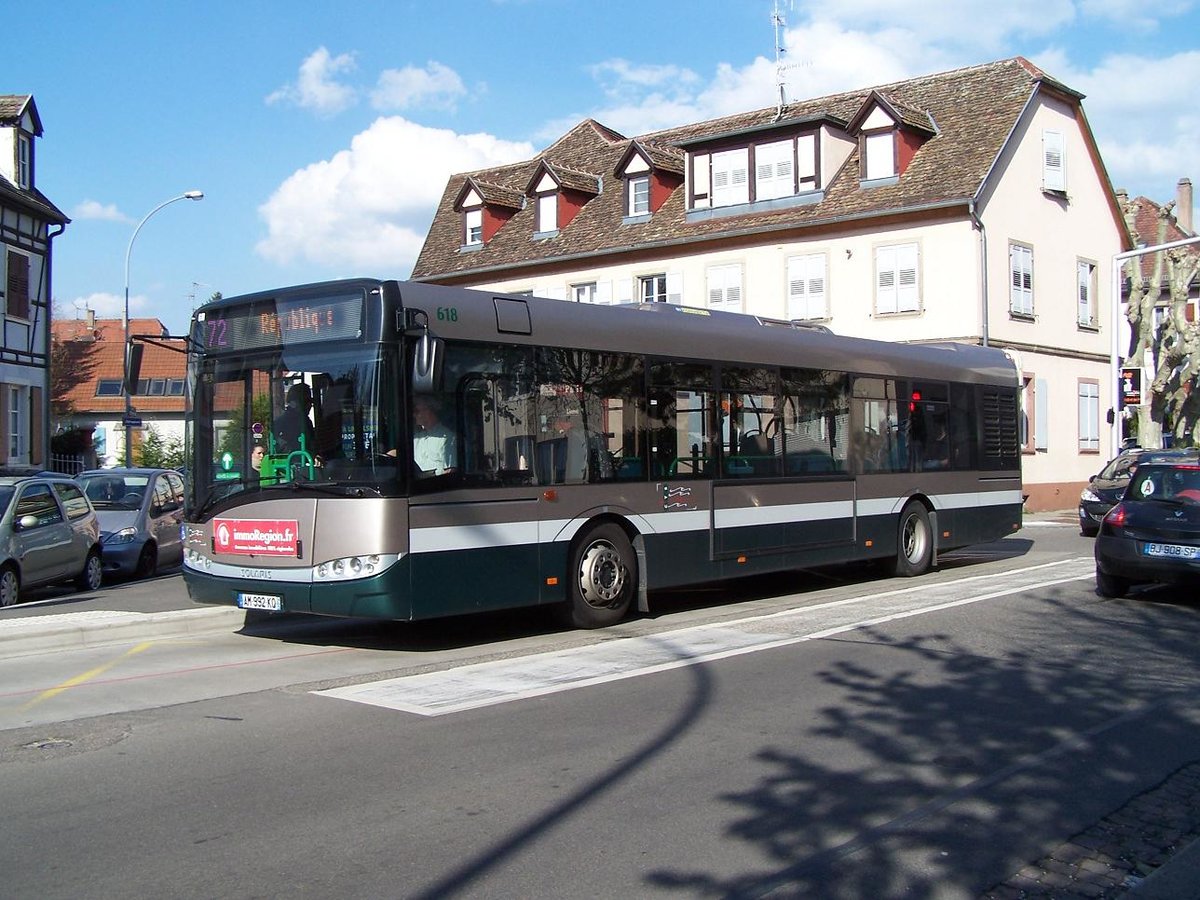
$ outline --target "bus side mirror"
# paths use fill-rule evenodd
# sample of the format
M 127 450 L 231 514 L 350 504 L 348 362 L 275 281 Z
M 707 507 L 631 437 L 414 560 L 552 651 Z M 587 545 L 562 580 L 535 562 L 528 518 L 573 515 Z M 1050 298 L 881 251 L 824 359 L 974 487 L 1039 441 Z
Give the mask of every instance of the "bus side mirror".
M 413 351 L 411 381 L 414 393 L 432 393 L 437 391 L 441 384 L 442 364 L 444 356 L 444 343 L 426 330 L 415 343 Z
M 126 376 L 125 391 L 129 396 L 137 395 L 140 378 L 140 371 L 145 347 L 142 343 L 131 339 L 126 349 Z

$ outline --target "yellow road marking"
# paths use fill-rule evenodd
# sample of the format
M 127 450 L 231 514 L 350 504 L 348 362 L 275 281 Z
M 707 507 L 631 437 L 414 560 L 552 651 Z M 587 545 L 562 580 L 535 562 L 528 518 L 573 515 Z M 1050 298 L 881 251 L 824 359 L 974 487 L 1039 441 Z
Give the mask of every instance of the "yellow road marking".
M 50 699 L 70 689 L 78 686 L 106 672 L 123 661 L 153 646 L 153 642 L 148 641 L 136 645 L 118 657 L 102 665 L 85 672 L 41 693 L 22 706 L 20 711 L 27 711 L 43 701 Z

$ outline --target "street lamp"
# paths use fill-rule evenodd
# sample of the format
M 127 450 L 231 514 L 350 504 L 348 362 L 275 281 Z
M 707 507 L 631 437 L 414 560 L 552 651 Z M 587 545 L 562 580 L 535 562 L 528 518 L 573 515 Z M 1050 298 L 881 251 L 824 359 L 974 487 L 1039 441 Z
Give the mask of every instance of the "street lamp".
M 1113 392 L 1111 410 L 1114 417 L 1110 431 L 1110 459 L 1119 453 L 1120 413 L 1118 399 L 1119 372 L 1121 359 L 1119 342 L 1121 299 L 1120 270 L 1125 261 L 1154 253 L 1200 242 L 1200 235 L 1189 238 L 1137 249 L 1116 254 L 1112 257 L 1111 270 L 1111 287 L 1110 388 Z M 1143 391 L 1149 392 L 1149 385 L 1143 385 Z
M 130 341 L 129 318 L 129 281 L 130 257 L 136 237 L 143 226 L 153 215 L 168 205 L 180 200 L 201 200 L 204 196 L 202 191 L 192 190 L 172 198 L 158 205 L 143 217 L 134 230 L 128 245 L 125 256 L 124 275 L 124 314 L 123 318 L 124 348 L 122 391 L 124 398 L 124 429 L 125 433 L 124 462 L 125 467 L 132 467 L 132 450 L 133 406 L 129 383 L 129 361 Z

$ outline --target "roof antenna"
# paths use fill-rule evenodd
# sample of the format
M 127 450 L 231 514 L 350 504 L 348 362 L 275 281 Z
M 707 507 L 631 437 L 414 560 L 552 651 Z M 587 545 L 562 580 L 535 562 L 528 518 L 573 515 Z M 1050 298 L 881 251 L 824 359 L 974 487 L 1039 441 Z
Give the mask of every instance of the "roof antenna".
M 777 79 L 778 101 L 776 121 L 782 118 L 786 103 L 785 88 L 785 70 L 789 67 L 784 64 L 783 59 L 787 52 L 783 44 L 783 30 L 786 26 L 786 20 L 780 8 L 780 0 L 773 0 L 773 8 L 771 16 L 774 28 L 775 48 L 775 67 Z M 788 1 L 789 9 L 792 5 L 791 0 Z

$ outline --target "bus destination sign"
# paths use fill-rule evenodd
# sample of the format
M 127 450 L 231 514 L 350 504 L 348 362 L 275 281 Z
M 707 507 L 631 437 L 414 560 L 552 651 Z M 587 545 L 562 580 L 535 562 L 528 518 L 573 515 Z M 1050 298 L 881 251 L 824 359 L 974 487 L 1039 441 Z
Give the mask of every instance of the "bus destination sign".
M 197 317 L 193 338 L 206 350 L 212 352 L 251 350 L 335 340 L 357 339 L 362 336 L 363 300 L 361 293 L 337 297 L 322 297 L 264 301 L 201 313 Z

